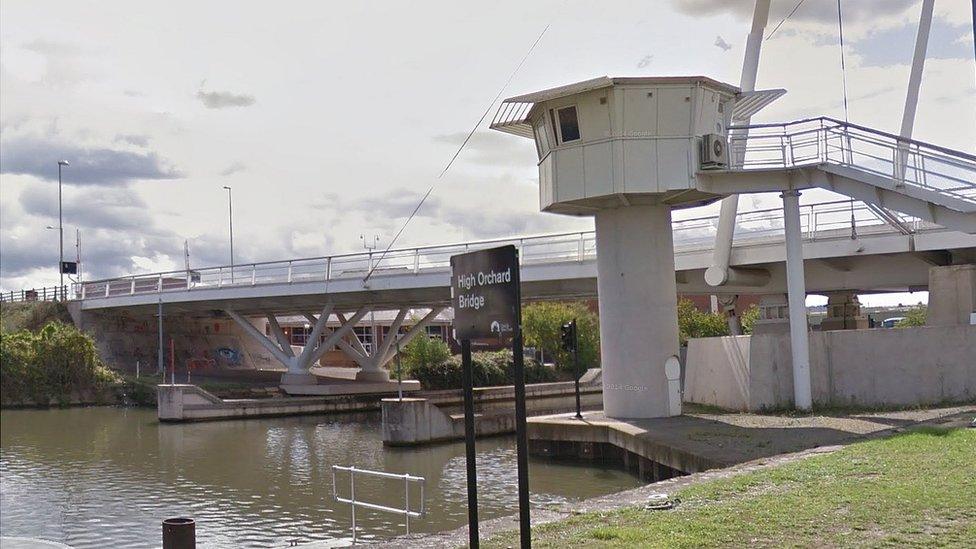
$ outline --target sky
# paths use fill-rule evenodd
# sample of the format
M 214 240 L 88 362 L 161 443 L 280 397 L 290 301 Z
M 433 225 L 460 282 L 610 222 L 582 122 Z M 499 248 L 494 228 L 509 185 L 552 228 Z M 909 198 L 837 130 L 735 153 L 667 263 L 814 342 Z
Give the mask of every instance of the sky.
M 592 219 L 539 213 L 535 151 L 531 141 L 479 127 L 448 173 L 437 177 L 545 26 L 551 26 L 501 95 L 509 96 L 599 76 L 705 75 L 737 85 L 753 2 L 720 0 L 476 2 L 222 2 L 32 1 L 6 0 L 0 4 L 0 288 L 7 290 L 57 284 L 57 225 L 57 159 L 66 159 L 63 197 L 66 257 L 73 258 L 76 229 L 80 232 L 82 268 L 86 279 L 184 268 L 183 243 L 188 242 L 192 267 L 229 264 L 227 190 L 233 188 L 235 261 L 245 262 L 325 255 L 362 250 L 361 234 L 385 247 L 431 184 L 436 188 L 397 242 L 398 247 L 593 228 Z M 921 2 L 911 0 L 845 0 L 843 10 L 850 121 L 898 133 Z M 835 0 L 807 0 L 763 44 L 757 87 L 786 87 L 788 94 L 752 119 L 758 123 L 824 115 L 844 117 Z M 918 139 L 969 152 L 976 151 L 976 76 L 971 0 L 937 0 L 914 135 Z M 796 4 L 795 0 L 773 0 L 767 36 Z M 868 303 L 915 302 L 925 294 L 866 297 Z M 754 195 L 741 201 L 742 208 L 777 206 L 775 197 Z M 823 191 L 804 193 L 804 202 L 838 198 Z

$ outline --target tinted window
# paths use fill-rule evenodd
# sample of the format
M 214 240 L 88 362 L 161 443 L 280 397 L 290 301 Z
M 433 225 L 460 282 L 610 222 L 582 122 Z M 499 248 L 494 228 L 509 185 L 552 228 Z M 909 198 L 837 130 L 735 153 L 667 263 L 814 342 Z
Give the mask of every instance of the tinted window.
M 564 142 L 574 141 L 580 139 L 580 133 L 576 109 L 575 106 L 558 109 L 557 114 L 560 131 L 561 141 Z

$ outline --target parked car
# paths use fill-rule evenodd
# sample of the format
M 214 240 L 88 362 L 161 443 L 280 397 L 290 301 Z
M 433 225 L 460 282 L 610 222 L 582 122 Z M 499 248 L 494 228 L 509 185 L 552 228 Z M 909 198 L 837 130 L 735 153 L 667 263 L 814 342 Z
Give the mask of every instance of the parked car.
M 894 317 L 883 320 L 881 323 L 881 327 L 886 328 L 892 328 L 901 321 L 905 319 L 905 317 Z

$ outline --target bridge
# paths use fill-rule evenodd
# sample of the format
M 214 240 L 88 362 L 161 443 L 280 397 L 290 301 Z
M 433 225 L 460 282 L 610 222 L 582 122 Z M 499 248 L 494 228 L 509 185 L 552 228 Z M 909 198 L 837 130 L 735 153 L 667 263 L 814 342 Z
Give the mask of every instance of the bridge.
M 826 118 L 787 123 L 730 128 L 731 163 L 718 169 L 695 166 L 693 188 L 664 193 L 663 203 L 678 207 L 706 203 L 728 194 L 780 191 L 796 200 L 800 189 L 820 187 L 852 198 L 796 207 L 806 293 L 911 291 L 927 288 L 930 267 L 975 261 L 976 250 L 976 156 Z M 403 335 L 402 345 L 421 332 L 451 301 L 450 255 L 512 243 L 520 250 L 524 299 L 531 300 L 596 297 L 597 293 L 597 234 L 584 231 L 391 250 L 233 265 L 135 275 L 85 282 L 73 285 L 71 307 L 78 318 L 122 312 L 128 318 L 150 318 L 162 308 L 170 319 L 233 319 L 242 333 L 288 369 L 282 384 L 310 383 L 309 368 L 335 345 L 362 367 L 357 380 L 383 382 L 389 379 L 383 366 L 393 358 L 392 337 L 368 349 L 349 333 L 372 310 L 397 310 L 391 332 L 411 322 L 405 317 L 417 309 L 430 310 Z M 713 266 L 720 216 L 691 217 L 672 221 L 675 284 L 678 293 L 732 295 L 743 293 L 766 295 L 788 293 L 791 207 L 737 213 L 737 230 L 728 258 L 728 270 L 748 273 L 717 285 L 707 282 L 706 270 Z M 313 328 L 309 340 L 319 344 L 293 349 L 277 321 L 281 315 L 303 315 Z M 558 196 L 561 213 L 586 214 L 592 200 Z M 638 205 L 647 195 L 622 193 L 613 200 Z M 572 150 L 554 148 L 541 163 Z M 340 325 L 331 331 L 325 327 L 333 315 Z M 148 336 L 143 343 L 150 348 L 155 342 Z

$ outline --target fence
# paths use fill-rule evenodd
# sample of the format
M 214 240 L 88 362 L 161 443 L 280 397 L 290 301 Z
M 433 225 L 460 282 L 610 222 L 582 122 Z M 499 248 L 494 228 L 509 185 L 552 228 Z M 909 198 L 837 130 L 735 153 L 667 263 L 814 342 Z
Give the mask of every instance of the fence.
M 425 514 L 424 498 L 425 494 L 425 478 L 406 474 L 399 474 L 362 469 L 351 466 L 344 466 L 332 465 L 333 498 L 336 502 L 351 504 L 352 540 L 355 544 L 357 535 L 356 508 L 361 507 L 378 511 L 398 514 L 404 516 L 406 524 L 406 534 L 410 534 L 410 518 L 419 518 Z M 356 474 L 404 481 L 404 508 L 397 508 L 371 503 L 356 499 Z M 349 473 L 350 479 L 350 498 L 339 497 L 336 471 L 344 471 Z M 420 495 L 420 502 L 418 511 L 410 511 L 410 483 L 419 483 Z

